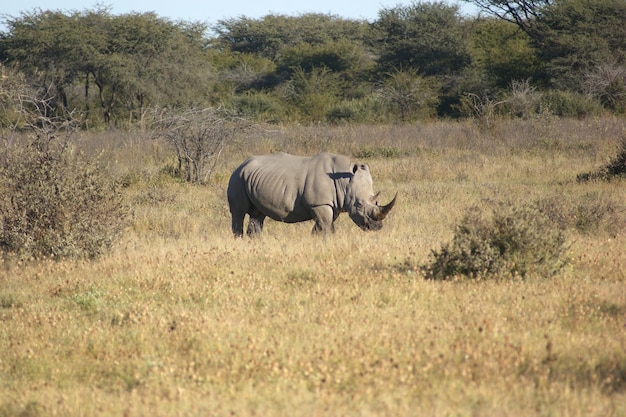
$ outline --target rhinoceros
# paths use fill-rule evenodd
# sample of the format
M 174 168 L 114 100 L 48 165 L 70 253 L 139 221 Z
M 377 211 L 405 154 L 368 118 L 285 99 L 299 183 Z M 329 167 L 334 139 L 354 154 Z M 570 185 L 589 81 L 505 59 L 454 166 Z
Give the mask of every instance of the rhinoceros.
M 276 154 L 252 156 L 240 165 L 230 177 L 227 194 L 232 220 L 232 232 L 237 237 L 243 236 L 244 216 L 249 215 L 247 234 L 253 236 L 261 232 L 266 217 L 282 222 L 293 223 L 314 220 L 313 233 L 323 233 L 334 232 L 334 222 L 341 212 L 347 212 L 354 223 L 364 230 L 379 230 L 382 226 L 382 222 L 395 204 L 397 195 L 386 205 L 378 205 L 376 196 L 373 192 L 373 182 L 368 165 L 352 163 L 348 157 L 326 153 L 322 153 L 308 158 L 281 153 Z

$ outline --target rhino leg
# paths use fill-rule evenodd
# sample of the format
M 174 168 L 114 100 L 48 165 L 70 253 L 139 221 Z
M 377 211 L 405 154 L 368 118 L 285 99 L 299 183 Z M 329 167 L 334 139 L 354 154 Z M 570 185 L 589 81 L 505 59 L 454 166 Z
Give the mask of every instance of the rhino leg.
M 258 212 L 250 214 L 247 230 L 247 236 L 253 237 L 261 233 L 263 228 L 264 221 L 266 216 Z
M 334 233 L 335 230 L 334 225 L 334 216 L 333 209 L 329 206 L 319 206 L 312 208 L 313 215 L 315 222 L 312 232 L 314 234 L 325 234 L 330 232 Z
M 243 237 L 244 222 L 245 214 L 250 210 L 251 203 L 246 193 L 243 181 L 237 176 L 234 173 L 230 180 L 227 191 L 227 198 L 231 215 L 232 227 L 232 232 L 235 237 Z
M 247 207 L 240 204 L 235 203 L 233 199 L 229 198 L 229 203 L 231 215 L 231 222 L 233 235 L 236 237 L 243 237 L 244 219 L 249 206 Z
M 245 213 L 231 213 L 232 221 L 232 231 L 235 237 L 242 237 L 243 235 L 243 228 Z

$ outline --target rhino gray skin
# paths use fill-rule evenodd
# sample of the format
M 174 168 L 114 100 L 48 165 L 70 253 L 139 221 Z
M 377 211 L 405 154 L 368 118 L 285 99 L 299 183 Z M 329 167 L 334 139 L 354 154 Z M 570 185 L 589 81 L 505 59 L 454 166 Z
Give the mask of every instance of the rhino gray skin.
M 334 232 L 334 222 L 341 212 L 347 212 L 352 220 L 363 230 L 379 230 L 382 226 L 382 221 L 387 215 L 395 203 L 397 194 L 390 203 L 380 207 L 373 192 L 371 175 L 367 164 L 354 164 L 345 156 L 324 153 L 310 157 L 302 157 L 281 153 L 277 154 L 253 156 L 238 167 L 230 177 L 227 194 L 232 220 L 232 230 L 235 237 L 243 236 L 244 216 L 249 215 L 247 234 L 254 235 L 261 232 L 265 218 L 269 217 L 277 221 L 291 223 L 314 220 L 313 233 L 321 233 Z

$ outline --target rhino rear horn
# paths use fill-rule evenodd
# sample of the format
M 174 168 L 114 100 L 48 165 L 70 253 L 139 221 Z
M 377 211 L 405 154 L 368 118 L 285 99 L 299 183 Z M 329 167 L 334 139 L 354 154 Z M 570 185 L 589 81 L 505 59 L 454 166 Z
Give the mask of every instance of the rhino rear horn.
M 377 221 L 382 221 L 388 214 L 395 204 L 396 202 L 397 196 L 397 192 L 394 197 L 391 201 L 391 202 L 384 206 L 376 206 L 376 209 L 375 209 L 372 217 Z

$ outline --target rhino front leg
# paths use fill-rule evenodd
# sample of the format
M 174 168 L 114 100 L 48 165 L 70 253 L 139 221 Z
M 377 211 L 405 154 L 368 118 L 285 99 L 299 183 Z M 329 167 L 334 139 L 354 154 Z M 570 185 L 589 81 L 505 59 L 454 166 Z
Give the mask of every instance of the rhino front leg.
M 313 214 L 315 222 L 312 232 L 314 234 L 325 234 L 330 232 L 334 233 L 334 216 L 333 209 L 329 206 L 317 206 L 312 209 Z

